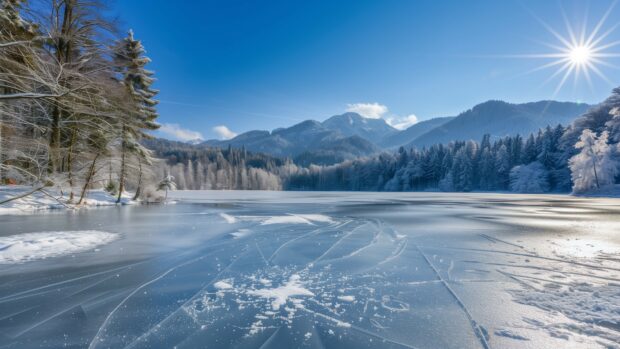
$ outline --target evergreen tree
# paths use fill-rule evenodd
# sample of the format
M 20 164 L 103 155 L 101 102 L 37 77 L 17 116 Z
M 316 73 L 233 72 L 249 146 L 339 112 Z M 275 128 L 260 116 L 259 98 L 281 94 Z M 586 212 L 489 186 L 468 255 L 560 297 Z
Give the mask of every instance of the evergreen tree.
M 128 167 L 131 157 L 135 157 L 139 162 L 150 161 L 149 151 L 140 144 L 140 140 L 151 136 L 146 132 L 158 129 L 159 125 L 155 121 L 158 115 L 155 107 L 158 103 L 153 97 L 159 92 L 151 87 L 154 81 L 152 72 L 146 69 L 146 65 L 151 61 L 145 55 L 145 51 L 140 41 L 134 39 L 133 31 L 129 31 L 128 36 L 118 43 L 115 52 L 115 59 L 122 84 L 125 88 L 128 96 L 126 113 L 119 121 L 119 130 L 121 160 L 119 182 L 119 191 L 117 202 L 120 202 L 122 193 L 125 187 Z
M 508 188 L 509 180 L 509 176 L 511 168 L 510 161 L 510 156 L 507 149 L 505 145 L 501 145 L 495 157 L 495 166 L 497 173 L 497 189 L 504 190 Z
M 523 147 L 521 159 L 521 163 L 526 164 L 533 162 L 536 158 L 537 157 L 536 144 L 535 139 L 533 134 L 530 134 L 526 141 L 524 146 Z

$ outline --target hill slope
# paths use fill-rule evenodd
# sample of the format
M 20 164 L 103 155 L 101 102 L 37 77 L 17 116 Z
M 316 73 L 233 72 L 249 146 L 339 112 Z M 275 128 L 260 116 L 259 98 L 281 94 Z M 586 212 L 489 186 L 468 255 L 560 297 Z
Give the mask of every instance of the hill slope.
M 566 102 L 544 101 L 520 104 L 514 104 L 501 101 L 488 101 L 462 113 L 453 119 L 423 134 L 407 145 L 411 147 L 421 147 L 439 143 L 446 143 L 457 140 L 481 139 L 484 134 L 489 134 L 495 138 L 518 134 L 525 135 L 536 131 L 549 125 L 555 125 L 559 123 L 565 125 L 569 124 L 591 107 L 587 104 Z

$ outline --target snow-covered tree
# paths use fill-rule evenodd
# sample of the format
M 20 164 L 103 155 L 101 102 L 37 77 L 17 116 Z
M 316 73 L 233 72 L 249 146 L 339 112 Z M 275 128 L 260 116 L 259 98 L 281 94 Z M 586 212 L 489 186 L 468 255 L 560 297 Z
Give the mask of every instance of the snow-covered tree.
M 157 190 L 164 190 L 165 192 L 165 196 L 164 201 L 167 201 L 168 191 L 171 190 L 176 190 L 177 186 L 176 187 L 175 179 L 172 175 L 167 175 L 158 183 Z
M 509 182 L 509 176 L 511 168 L 510 155 L 505 145 L 501 145 L 496 154 L 495 161 L 495 169 L 497 173 L 497 181 L 498 189 L 503 190 L 507 189 Z
M 118 128 L 120 143 L 121 160 L 119 182 L 119 193 L 117 201 L 120 202 L 122 193 L 125 187 L 128 165 L 133 157 L 139 161 L 149 161 L 148 153 L 140 143 L 141 139 L 150 137 L 147 131 L 155 130 L 160 127 L 155 121 L 158 115 L 155 107 L 158 103 L 153 97 L 159 92 L 151 87 L 154 81 L 152 72 L 146 69 L 146 65 L 151 61 L 145 55 L 145 51 L 140 41 L 134 39 L 133 31 L 129 31 L 128 36 L 118 43 L 115 52 L 115 59 L 121 79 L 121 84 L 126 88 L 128 99 L 128 108 L 125 115 L 120 118 Z
M 549 182 L 548 180 L 549 174 L 544 165 L 537 161 L 526 165 L 515 166 L 510 172 L 510 189 L 515 192 L 524 193 L 543 193 L 549 191 Z
M 599 137 L 589 129 L 584 129 L 578 141 L 575 145 L 575 148 L 579 149 L 579 153 L 572 157 L 569 162 L 572 176 L 574 192 L 584 192 L 594 189 L 599 189 L 604 186 L 614 183 L 614 179 L 618 172 L 618 161 L 614 156 L 614 148 L 608 142 L 609 135 L 607 131 L 603 131 Z

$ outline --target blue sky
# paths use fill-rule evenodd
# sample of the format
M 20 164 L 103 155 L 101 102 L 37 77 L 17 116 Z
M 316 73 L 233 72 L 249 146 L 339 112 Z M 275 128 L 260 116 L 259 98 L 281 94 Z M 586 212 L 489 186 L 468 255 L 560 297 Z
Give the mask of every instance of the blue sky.
M 620 85 L 620 69 L 598 65 L 608 82 L 591 72 L 592 87 L 583 76 L 576 80 L 570 75 L 563 87 L 556 93 L 562 74 L 549 80 L 560 65 L 532 72 L 536 68 L 558 58 L 525 58 L 518 55 L 554 53 L 559 50 L 545 44 L 562 45 L 559 39 L 547 30 L 542 21 L 565 37 L 569 36 L 565 21 L 578 33 L 584 26 L 589 34 L 614 2 L 603 0 L 594 1 L 482 0 L 461 1 L 433 0 L 362 0 L 342 1 L 330 0 L 210 1 L 118 0 L 114 7 L 125 29 L 132 28 L 145 45 L 158 81 L 160 121 L 165 126 L 159 134 L 171 138 L 188 139 L 198 135 L 206 139 L 219 138 L 254 129 L 269 130 L 308 119 L 323 120 L 348 109 L 361 111 L 372 117 L 383 117 L 400 126 L 433 117 L 454 115 L 488 99 L 522 102 L 550 99 L 596 103 L 605 98 L 614 84 Z M 620 4 L 611 10 L 609 17 L 599 31 L 599 36 L 617 24 L 620 13 Z M 620 27 L 604 38 L 598 46 L 620 41 Z M 620 57 L 604 57 L 606 64 L 620 65 Z M 620 45 L 608 48 L 606 52 L 620 52 Z

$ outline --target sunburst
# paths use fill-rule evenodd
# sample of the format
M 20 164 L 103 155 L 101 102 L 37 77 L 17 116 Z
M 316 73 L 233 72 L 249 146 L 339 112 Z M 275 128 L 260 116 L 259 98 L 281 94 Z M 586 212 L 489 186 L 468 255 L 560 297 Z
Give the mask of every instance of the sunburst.
M 561 10 L 566 28 L 567 35 L 562 35 L 541 19 L 535 16 L 538 21 L 557 39 L 557 43 L 542 43 L 556 52 L 538 54 L 520 55 L 520 57 L 552 60 L 530 71 L 531 72 L 553 68 L 557 68 L 544 83 L 560 79 L 554 93 L 554 98 L 565 85 L 568 79 L 573 76 L 576 85 L 580 77 L 584 77 L 591 89 L 593 88 L 592 76 L 595 75 L 612 86 L 614 85 L 603 71 L 601 67 L 619 68 L 610 62 L 614 57 L 620 57 L 620 53 L 609 51 L 620 44 L 620 41 L 605 42 L 620 24 L 620 22 L 603 29 L 618 0 L 615 0 L 594 27 L 589 32 L 585 23 L 581 26 L 580 30 L 576 30 L 574 24 L 569 21 L 563 10 Z

